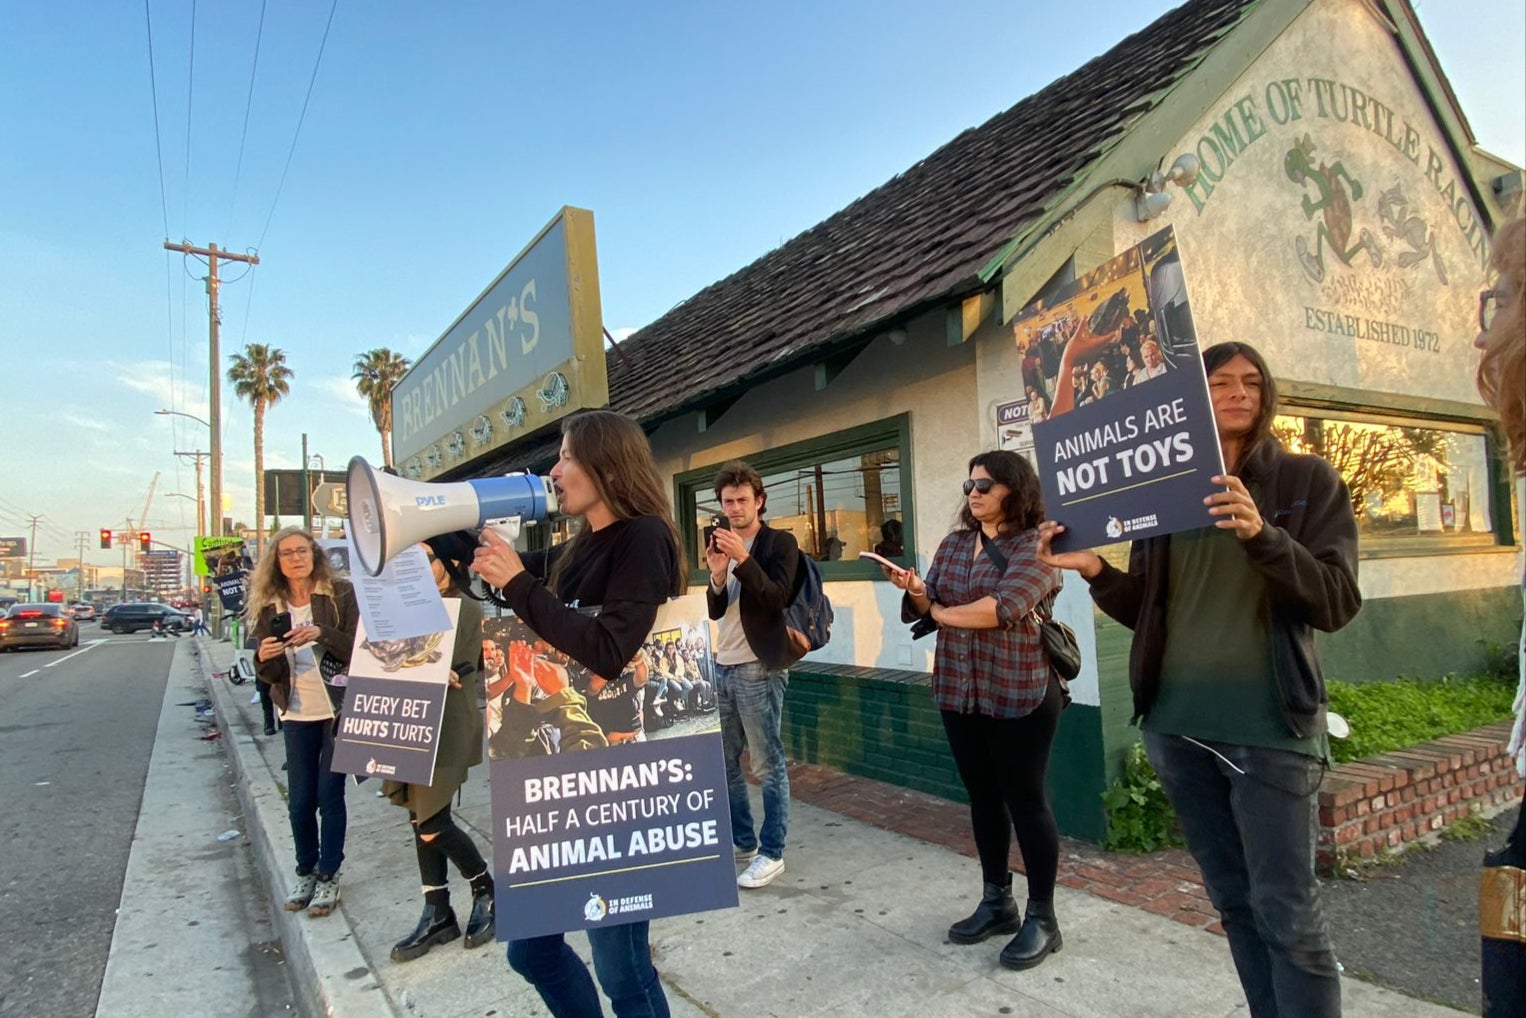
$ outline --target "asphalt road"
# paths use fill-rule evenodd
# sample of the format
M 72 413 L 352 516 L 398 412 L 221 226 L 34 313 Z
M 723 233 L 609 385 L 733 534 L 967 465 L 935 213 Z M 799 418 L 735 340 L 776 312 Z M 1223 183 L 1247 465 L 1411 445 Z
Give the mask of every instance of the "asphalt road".
M 110 635 L 87 623 L 78 650 L 30 650 L 0 654 L 0 792 L 9 816 L 0 837 L 0 1016 L 89 1016 L 97 1012 L 114 935 L 121 936 L 117 916 L 159 728 L 176 641 L 143 634 Z M 177 913 L 176 902 L 193 909 L 191 887 L 229 886 L 238 907 L 229 910 L 235 929 L 217 934 L 230 943 L 249 946 L 238 973 L 207 971 L 203 978 L 248 988 L 244 1014 L 291 1013 L 292 999 L 278 943 L 270 943 L 269 906 L 243 838 L 184 859 L 179 869 L 150 871 L 148 885 L 136 889 L 134 913 L 158 911 L 153 898 L 161 899 L 166 945 L 174 944 L 174 929 L 207 927 L 206 917 Z M 196 767 L 190 786 L 156 787 L 158 800 L 192 801 L 208 817 L 234 816 L 238 809 L 223 766 Z M 155 980 L 138 972 L 153 955 L 134 955 L 114 985 L 114 1013 L 154 1014 Z M 167 965 L 198 965 L 197 955 L 158 958 Z M 191 706 L 184 709 L 188 729 L 194 731 Z M 199 881 L 176 894 L 179 881 Z M 221 759 L 220 749 L 210 749 L 213 762 Z
M 0 1015 L 88 1015 L 93 1013 L 114 927 L 116 911 L 160 711 L 171 651 L 168 642 L 139 636 L 108 637 L 93 624 L 85 624 L 78 650 L 21 650 L 0 654 L 0 796 L 10 820 L 0 828 L 0 944 Z
M 1392 864 L 1368 869 L 1363 880 L 1335 879 L 1324 881 L 1325 906 L 1338 958 L 1350 974 L 1417 997 L 1478 1013 L 1481 1009 L 1479 983 L 1480 943 L 1478 928 L 1478 887 L 1483 853 L 1500 846 L 1514 824 L 1519 805 L 1491 819 L 1488 833 L 1476 841 L 1442 841 L 1434 846 L 1411 849 Z

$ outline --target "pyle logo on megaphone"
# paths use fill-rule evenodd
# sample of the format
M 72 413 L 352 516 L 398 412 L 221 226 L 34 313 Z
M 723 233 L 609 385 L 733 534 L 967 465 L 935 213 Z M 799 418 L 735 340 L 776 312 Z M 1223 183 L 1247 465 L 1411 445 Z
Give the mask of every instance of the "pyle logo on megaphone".
M 407 547 L 441 533 L 490 527 L 512 542 L 517 538 L 520 527 L 548 519 L 558 508 L 555 490 L 547 477 L 524 474 L 514 474 L 450 483 L 417 482 L 375 471 L 363 457 L 356 456 L 348 464 L 346 486 L 349 532 L 362 568 L 371 576 L 379 575 L 386 563 Z

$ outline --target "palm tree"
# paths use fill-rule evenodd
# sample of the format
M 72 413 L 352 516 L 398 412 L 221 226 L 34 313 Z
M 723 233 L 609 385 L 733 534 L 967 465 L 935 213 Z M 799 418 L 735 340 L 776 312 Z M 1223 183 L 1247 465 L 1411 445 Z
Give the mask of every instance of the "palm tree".
M 391 393 L 410 368 L 412 362 L 406 357 L 383 347 L 364 352 L 355 359 L 353 376 L 358 393 L 366 400 L 374 423 L 381 437 L 384 463 L 388 468 L 394 466 L 390 438 L 393 423 Z
M 263 429 L 265 411 L 289 394 L 289 382 L 294 373 L 286 366 L 284 350 L 260 344 L 247 344 L 244 352 L 230 355 L 231 365 L 227 373 L 228 381 L 233 385 L 236 396 L 250 403 L 254 413 L 255 513 L 257 544 L 262 543 L 265 521 L 263 479 Z

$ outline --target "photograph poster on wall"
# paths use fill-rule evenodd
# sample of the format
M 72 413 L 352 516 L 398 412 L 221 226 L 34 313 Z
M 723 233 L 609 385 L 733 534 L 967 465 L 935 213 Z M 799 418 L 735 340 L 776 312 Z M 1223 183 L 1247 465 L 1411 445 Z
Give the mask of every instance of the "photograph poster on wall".
M 664 606 L 648 639 L 619 677 L 601 677 L 541 640 L 524 621 L 512 615 L 486 620 L 484 648 L 498 938 L 508 940 L 732 907 L 738 900 L 719 721 L 714 694 L 710 631 L 703 598 L 687 598 Z
M 1202 500 L 1217 489 L 1210 479 L 1224 472 L 1206 380 L 1186 292 L 1185 279 L 1173 231 L 1169 227 L 1022 309 L 1009 324 L 1022 357 L 1020 371 L 1047 514 L 1067 528 L 1053 543 L 1057 550 L 1083 548 L 1202 527 L 1214 522 Z

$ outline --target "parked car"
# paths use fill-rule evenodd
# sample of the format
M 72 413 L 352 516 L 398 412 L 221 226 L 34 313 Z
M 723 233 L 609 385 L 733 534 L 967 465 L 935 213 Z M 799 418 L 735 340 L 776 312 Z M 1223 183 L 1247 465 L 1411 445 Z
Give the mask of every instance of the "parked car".
M 91 604 L 87 602 L 76 602 L 70 606 L 70 611 L 75 619 L 80 622 L 95 621 L 97 615 L 96 608 Z
M 163 629 L 170 632 L 189 632 L 192 626 L 189 616 L 165 604 L 153 603 L 130 603 L 111 606 L 101 618 L 102 627 L 114 633 L 129 633 L 140 630 L 152 630 L 156 624 L 161 624 Z
M 18 603 L 10 608 L 0 622 L 0 650 L 6 651 L 27 646 L 46 646 L 65 648 L 77 646 L 79 642 L 79 625 L 60 603 Z

